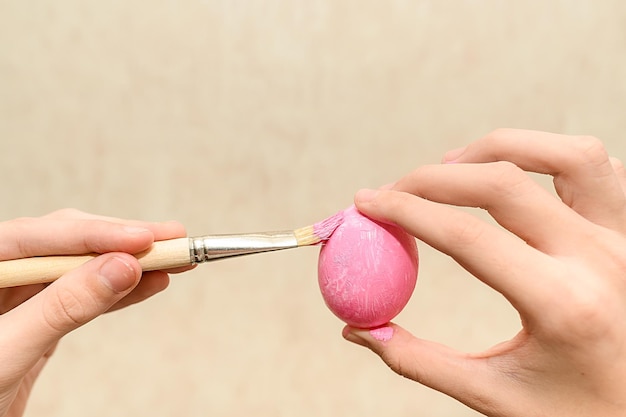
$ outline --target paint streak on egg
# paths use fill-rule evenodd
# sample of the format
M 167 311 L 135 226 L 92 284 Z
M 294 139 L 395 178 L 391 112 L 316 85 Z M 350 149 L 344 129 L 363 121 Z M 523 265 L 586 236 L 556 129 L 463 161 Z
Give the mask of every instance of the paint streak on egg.
M 318 265 L 318 281 L 322 295 L 327 306 L 335 315 L 350 326 L 360 328 L 371 328 L 385 324 L 395 317 L 407 304 L 415 288 L 419 261 L 415 239 L 397 226 L 376 222 L 360 214 L 353 205 L 344 211 L 344 221 L 321 248 Z

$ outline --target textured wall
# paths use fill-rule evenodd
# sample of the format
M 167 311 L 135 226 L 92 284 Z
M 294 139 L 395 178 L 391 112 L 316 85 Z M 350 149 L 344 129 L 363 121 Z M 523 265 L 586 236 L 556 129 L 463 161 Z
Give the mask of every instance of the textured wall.
M 101 214 L 150 220 L 177 219 L 193 234 L 251 231 L 298 227 L 315 222 L 350 204 L 355 190 L 391 182 L 420 164 L 437 163 L 445 151 L 466 143 L 497 127 L 516 127 L 595 135 L 605 140 L 611 153 L 626 160 L 626 3 L 619 1 L 567 0 L 514 2 L 478 0 L 248 1 L 36 1 L 0 0 L 0 219 L 42 214 L 68 205 Z M 328 416 L 468 417 L 478 415 L 451 399 L 392 374 L 374 355 L 341 340 L 341 324 L 325 309 L 316 284 L 317 248 L 302 249 L 205 265 L 174 279 L 169 290 L 141 305 L 99 319 L 65 339 L 37 385 L 27 415 L 34 416 Z M 518 318 L 500 297 L 471 278 L 447 258 L 421 244 L 422 265 L 416 294 L 397 321 L 417 334 L 468 351 L 481 350 L 517 332 Z

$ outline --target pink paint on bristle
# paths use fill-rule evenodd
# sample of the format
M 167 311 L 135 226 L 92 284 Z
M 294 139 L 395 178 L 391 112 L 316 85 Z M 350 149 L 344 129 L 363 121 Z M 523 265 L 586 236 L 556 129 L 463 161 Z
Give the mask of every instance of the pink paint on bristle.
M 343 223 L 344 215 L 344 211 L 342 210 L 334 215 L 313 225 L 313 229 L 314 235 L 322 241 L 328 240 L 333 233 L 337 228 L 337 227 Z

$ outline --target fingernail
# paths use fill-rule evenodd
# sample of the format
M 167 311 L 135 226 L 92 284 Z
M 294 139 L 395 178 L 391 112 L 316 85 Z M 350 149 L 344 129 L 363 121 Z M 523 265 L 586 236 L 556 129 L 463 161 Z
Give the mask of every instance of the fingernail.
M 137 277 L 136 273 L 132 266 L 120 257 L 114 256 L 107 260 L 100 268 L 99 275 L 105 285 L 110 288 L 113 292 L 118 293 L 124 292 L 130 288 L 135 284 Z
M 347 340 L 365 347 L 369 347 L 372 341 L 374 342 L 373 338 L 369 330 L 363 329 L 353 328 L 348 326 L 343 329 L 342 336 Z
M 342 334 L 344 338 L 354 343 L 367 347 L 372 346 L 372 343 L 380 342 L 384 343 L 389 341 L 393 338 L 394 332 L 394 328 L 388 325 L 384 325 L 371 329 L 360 329 L 348 327 L 345 328 Z
M 129 226 L 125 226 L 123 229 L 126 233 L 131 234 L 142 234 L 147 232 L 151 232 L 148 229 L 140 227 Z
M 376 198 L 379 193 L 379 190 L 366 189 L 362 189 L 357 192 L 355 196 L 355 200 L 361 202 L 367 202 L 372 200 Z
M 454 163 L 465 151 L 467 147 L 465 146 L 463 147 L 458 148 L 448 151 L 444 156 L 442 162 L 445 163 Z
M 345 327 L 342 332 L 342 335 L 346 340 L 364 347 L 369 347 L 368 340 L 362 336 L 364 332 L 360 330 L 348 327 Z

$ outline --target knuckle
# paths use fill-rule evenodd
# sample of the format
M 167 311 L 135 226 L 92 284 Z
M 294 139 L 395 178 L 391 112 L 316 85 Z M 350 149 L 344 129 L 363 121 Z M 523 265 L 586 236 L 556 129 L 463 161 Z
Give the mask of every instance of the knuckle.
M 562 303 L 567 303 L 559 310 L 560 314 L 557 317 L 555 325 L 555 334 L 561 334 L 568 340 L 581 340 L 578 338 L 583 338 L 589 342 L 604 340 L 611 335 L 614 319 L 619 313 L 613 296 L 605 291 L 597 288 L 588 288 L 584 286 L 580 286 L 566 290 L 564 296 L 560 298 Z M 575 339 L 571 338 L 575 335 Z
M 406 373 L 403 366 L 402 361 L 396 356 L 384 351 L 380 353 L 380 356 L 383 361 L 391 370 L 399 375 L 404 376 Z
M 75 208 L 69 208 L 64 208 L 57 210 L 54 211 L 46 215 L 46 217 L 53 218 L 59 218 L 63 219 L 70 218 L 75 218 L 85 213 Z
M 575 153 L 574 158 L 574 163 L 588 165 L 597 166 L 605 163 L 608 161 L 609 157 L 602 141 L 594 136 L 579 136 L 575 137 L 572 145 Z
M 68 332 L 88 322 L 91 318 L 86 307 L 85 302 L 75 291 L 69 288 L 60 286 L 61 287 L 48 287 L 55 289 L 47 293 L 49 298 L 44 305 L 43 315 L 46 322 L 51 329 L 58 332 Z
M 503 182 L 508 185 L 511 184 L 515 184 L 526 180 L 527 177 L 523 170 L 513 163 L 508 161 L 498 161 L 491 164 L 494 168 L 495 177 L 499 182 Z
M 373 204 L 378 207 L 387 219 L 393 220 L 402 215 L 401 213 L 406 210 L 407 205 L 409 204 L 412 196 L 408 192 L 394 191 L 383 191 L 381 194 L 381 198 L 376 199 Z
M 523 192 L 524 188 L 528 186 L 531 182 L 528 176 L 523 170 L 513 163 L 508 161 L 499 161 L 491 164 L 489 175 L 486 176 L 486 181 L 489 181 L 489 186 L 492 190 L 492 194 L 498 196 L 499 200 L 504 197 L 518 195 Z
M 480 143 L 483 148 L 488 149 L 499 146 L 500 143 L 504 142 L 508 139 L 514 137 L 520 133 L 517 129 L 507 128 L 498 128 L 493 130 L 479 140 L 478 143 Z
M 32 217 L 21 217 L 0 223 L 0 235 L 4 236 L 8 244 L 4 245 L 0 244 L 0 256 L 4 259 L 11 259 L 17 257 L 22 257 L 31 256 L 32 251 L 30 247 L 32 243 L 29 237 L 29 230 L 37 219 Z
M 389 192 L 388 195 L 389 196 L 388 200 L 388 204 L 391 208 L 396 209 L 404 207 L 415 197 L 411 194 L 406 192 Z
M 418 193 L 418 187 L 422 180 L 428 173 L 430 166 L 421 166 L 414 169 L 395 183 L 393 190 L 400 192 Z
M 424 370 L 419 367 L 419 361 L 409 361 L 404 357 L 393 351 L 384 351 L 379 353 L 382 360 L 392 371 L 399 375 L 417 382 L 424 382 L 425 377 Z
M 515 132 L 515 129 L 507 128 L 498 128 L 493 130 L 485 136 L 485 139 L 490 140 L 498 140 L 501 138 L 507 137 L 511 135 L 511 134 Z
M 448 229 L 450 242 L 455 244 L 456 246 L 463 247 L 471 246 L 477 243 L 485 233 L 485 230 L 483 226 L 477 219 L 470 218 L 463 221 L 452 221 L 448 222 Z

